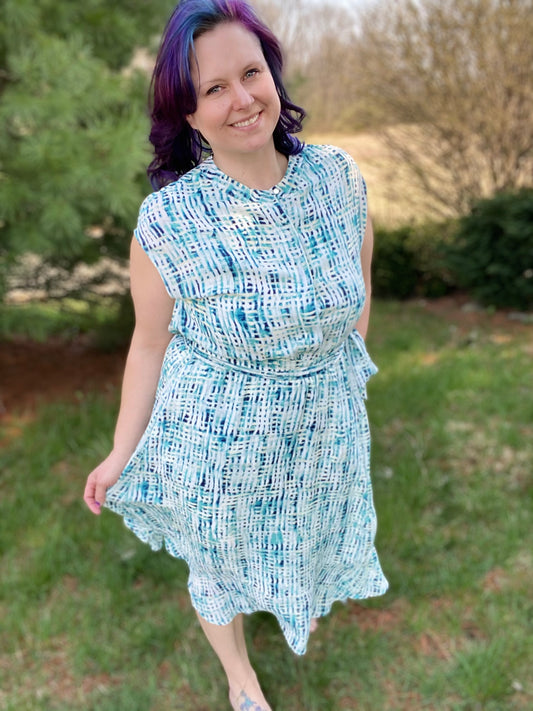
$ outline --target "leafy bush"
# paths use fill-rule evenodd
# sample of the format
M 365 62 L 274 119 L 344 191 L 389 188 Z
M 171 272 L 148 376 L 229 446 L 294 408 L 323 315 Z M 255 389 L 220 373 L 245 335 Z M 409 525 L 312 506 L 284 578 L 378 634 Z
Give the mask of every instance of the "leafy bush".
M 469 291 L 482 304 L 498 307 L 511 307 L 526 310 L 533 307 L 533 189 L 523 189 L 517 192 L 499 194 L 492 198 L 479 201 L 467 216 L 460 220 L 455 241 L 448 251 L 448 262 L 458 284 Z
M 445 246 L 450 240 L 456 223 L 445 223 L 430 223 L 423 225 L 410 225 L 391 230 L 376 227 L 373 266 L 373 293 L 380 297 L 405 299 L 415 296 L 438 297 L 447 293 L 455 286 L 444 258 Z
M 373 266 L 373 293 L 378 296 L 383 297 L 407 298 L 414 293 L 419 277 L 413 252 L 409 246 L 410 227 L 403 227 L 392 231 L 377 229 L 375 234 Z

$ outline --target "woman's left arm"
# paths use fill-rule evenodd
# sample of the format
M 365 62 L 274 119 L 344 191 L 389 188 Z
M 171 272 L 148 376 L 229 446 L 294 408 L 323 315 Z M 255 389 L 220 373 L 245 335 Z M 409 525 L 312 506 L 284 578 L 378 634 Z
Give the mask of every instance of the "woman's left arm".
M 366 224 L 365 232 L 360 256 L 365 287 L 366 295 L 364 306 L 360 317 L 356 325 L 357 329 L 363 338 L 366 338 L 368 327 L 370 314 L 371 300 L 371 267 L 374 239 L 372 223 L 369 215 Z

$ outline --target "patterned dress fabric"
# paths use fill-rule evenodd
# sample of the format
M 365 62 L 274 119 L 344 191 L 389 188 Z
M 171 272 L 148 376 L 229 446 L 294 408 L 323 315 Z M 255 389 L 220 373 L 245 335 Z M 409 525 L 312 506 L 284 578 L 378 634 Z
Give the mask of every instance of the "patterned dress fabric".
M 164 546 L 171 555 L 184 559 L 189 567 L 189 589 L 193 605 L 207 621 L 227 625 L 236 614 L 264 610 L 276 615 L 289 646 L 298 654 L 305 653 L 311 618 L 325 615 L 335 601 L 380 595 L 388 588 L 374 546 L 376 522 L 369 471 L 369 427 L 364 404 L 366 381 L 376 370 L 355 327 L 366 297 L 359 256 L 366 222 L 366 188 L 358 168 L 349 155 L 335 147 L 307 145 L 301 154 L 291 157 L 283 180 L 271 190 L 251 190 L 220 171 L 211 158 L 143 201 L 135 236 L 158 270 L 175 304 L 170 330 L 174 334 L 165 355 L 151 419 L 142 438 L 118 482 L 108 491 L 106 506 L 123 516 L 127 526 L 155 550 Z

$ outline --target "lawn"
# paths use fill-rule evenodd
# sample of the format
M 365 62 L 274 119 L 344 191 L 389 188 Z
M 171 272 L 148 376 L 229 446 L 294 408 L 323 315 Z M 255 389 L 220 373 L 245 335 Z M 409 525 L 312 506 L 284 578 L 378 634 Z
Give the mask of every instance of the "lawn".
M 369 385 L 369 412 L 373 433 L 373 477 L 379 524 L 377 547 L 391 588 L 385 597 L 369 602 L 337 604 L 313 637 L 305 658 L 292 655 L 271 616 L 259 612 L 247 621 L 251 653 L 274 711 L 478 711 L 533 709 L 532 486 L 533 433 L 532 328 L 482 325 L 466 329 L 416 303 L 379 303 L 375 305 L 369 348 L 381 371 Z M 152 554 L 110 512 L 93 519 L 80 500 L 86 474 L 108 450 L 119 394 L 115 390 L 42 405 L 33 416 L 14 413 L 2 423 L 0 461 L 0 621 L 0 711 L 222 711 L 228 707 L 221 670 L 206 644 L 188 603 L 186 566 L 163 553 Z

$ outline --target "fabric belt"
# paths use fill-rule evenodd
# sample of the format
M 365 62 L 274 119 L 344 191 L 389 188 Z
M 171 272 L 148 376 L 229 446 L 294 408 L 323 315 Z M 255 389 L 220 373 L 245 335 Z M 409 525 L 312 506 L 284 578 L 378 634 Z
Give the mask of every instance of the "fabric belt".
M 220 358 L 211 354 L 207 354 L 185 339 L 184 340 L 185 345 L 202 361 L 209 365 L 215 364 L 227 369 L 233 370 L 251 375 L 275 379 L 285 379 L 311 376 L 321 372 L 339 361 L 345 348 L 344 344 L 330 354 L 323 358 L 319 362 L 304 368 L 284 369 L 276 370 L 245 365 Z

